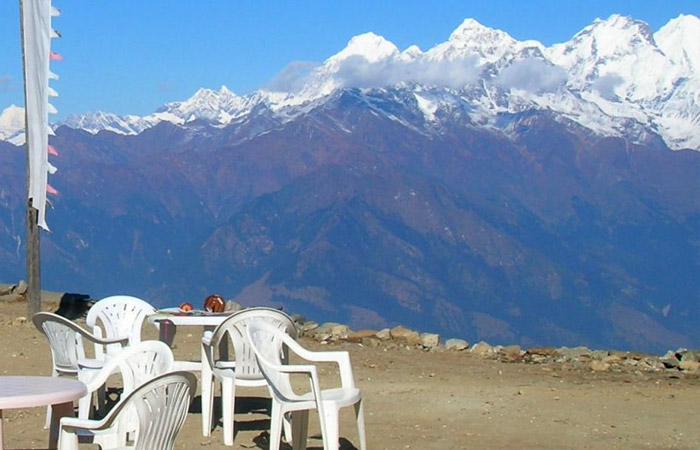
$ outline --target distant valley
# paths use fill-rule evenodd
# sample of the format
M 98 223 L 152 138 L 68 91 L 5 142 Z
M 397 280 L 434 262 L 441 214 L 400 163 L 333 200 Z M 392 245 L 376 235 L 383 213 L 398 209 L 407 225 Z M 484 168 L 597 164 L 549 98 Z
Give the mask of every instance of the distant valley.
M 198 301 L 215 292 L 246 305 L 271 305 L 321 321 L 345 322 L 355 329 L 401 325 L 474 341 L 657 351 L 700 345 L 700 119 L 700 107 L 691 92 L 700 84 L 700 58 L 677 61 L 663 50 L 664 34 L 652 34 L 639 22 L 618 16 L 594 24 L 560 47 L 546 49 L 534 41 L 520 42 L 468 20 L 447 41 L 424 53 L 417 49 L 398 52 L 378 36 L 360 36 L 320 66 L 296 93 L 263 91 L 242 98 L 226 90 L 202 90 L 185 102 L 171 103 L 150 117 L 119 117 L 103 113 L 75 118 L 57 127 L 51 141 L 61 152 L 52 182 L 60 191 L 47 215 L 53 233 L 42 235 L 43 284 L 48 289 L 86 293 L 95 298 L 119 292 L 141 296 L 161 306 Z M 8 282 L 24 278 L 24 155 L 20 135 L 6 127 L 0 143 L 0 277 Z M 435 65 L 463 63 L 464 86 L 442 86 L 431 80 L 352 86 L 344 72 L 350 63 L 408 68 L 432 59 Z M 662 58 L 677 77 L 669 85 L 611 71 L 625 64 L 634 69 Z M 601 28 L 617 30 L 627 52 L 580 59 Z M 663 33 L 681 33 L 700 25 L 698 19 L 688 15 Z M 551 85 L 529 85 L 522 76 L 555 75 Z

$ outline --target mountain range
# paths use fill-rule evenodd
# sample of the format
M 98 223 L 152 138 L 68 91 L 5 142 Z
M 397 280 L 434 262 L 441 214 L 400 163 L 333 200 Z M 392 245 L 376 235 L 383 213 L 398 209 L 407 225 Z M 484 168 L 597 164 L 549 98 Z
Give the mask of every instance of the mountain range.
M 245 304 L 268 304 L 320 320 L 342 321 L 356 328 L 401 324 L 453 336 L 530 345 L 572 345 L 659 350 L 700 344 L 700 127 L 700 20 L 693 16 L 678 16 L 655 33 L 643 22 L 617 15 L 590 24 L 566 43 L 546 47 L 536 41 L 519 41 L 467 18 L 446 41 L 424 52 L 414 45 L 403 51 L 373 32 L 351 38 L 346 48 L 315 67 L 297 71 L 293 64 L 264 88 L 242 97 L 226 89 L 201 89 L 186 101 L 168 103 L 149 116 L 119 116 L 103 112 L 73 116 L 55 126 L 52 144 L 61 150 L 52 184 L 60 190 L 47 217 L 54 232 L 43 237 L 42 248 L 44 285 L 88 293 L 97 298 L 114 292 L 133 293 L 163 306 L 204 297 L 214 291 Z M 0 173 L 5 181 L 0 192 L 0 274 L 10 280 L 22 278 L 24 164 L 21 108 L 9 107 L 0 117 Z

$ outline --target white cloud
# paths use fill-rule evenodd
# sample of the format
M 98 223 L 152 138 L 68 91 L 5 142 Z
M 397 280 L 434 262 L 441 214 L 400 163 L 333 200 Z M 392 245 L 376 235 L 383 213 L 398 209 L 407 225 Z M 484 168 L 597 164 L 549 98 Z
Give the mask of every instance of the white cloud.
M 549 65 L 541 59 L 533 58 L 527 58 L 515 62 L 501 71 L 496 82 L 506 88 L 512 88 L 519 89 L 535 93 L 550 92 L 554 92 L 565 84 L 567 77 L 566 72 L 561 67 Z
M 334 77 L 345 87 L 374 88 L 394 85 L 400 82 L 415 82 L 428 85 L 443 86 L 454 88 L 464 87 L 476 79 L 478 75 L 477 58 L 472 57 L 448 61 L 427 61 L 423 58 L 406 61 L 387 59 L 371 62 L 362 56 L 351 56 L 341 61 Z
M 310 74 L 315 68 L 319 66 L 319 63 L 307 61 L 293 61 L 286 66 L 271 80 L 264 86 L 265 89 L 274 92 L 286 92 L 295 93 L 301 90 L 306 83 Z
M 611 100 L 616 98 L 615 89 L 617 86 L 623 83 L 623 78 L 616 74 L 607 74 L 600 77 L 593 83 L 592 88 L 600 94 L 604 98 Z

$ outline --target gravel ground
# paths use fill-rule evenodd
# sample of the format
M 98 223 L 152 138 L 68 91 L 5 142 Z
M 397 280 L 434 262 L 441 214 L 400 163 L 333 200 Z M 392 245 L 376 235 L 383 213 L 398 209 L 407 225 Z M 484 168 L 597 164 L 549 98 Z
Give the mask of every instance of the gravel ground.
M 347 343 L 324 345 L 302 338 L 302 345 L 319 350 L 345 350 L 350 351 L 356 382 L 364 394 L 367 437 L 369 449 L 661 449 L 700 449 L 700 376 L 675 372 L 598 372 L 557 364 L 506 363 L 474 357 L 467 352 L 447 352 L 431 353 L 408 348 L 388 349 Z M 45 338 L 19 317 L 26 316 L 26 304 L 0 302 L 0 337 L 5 344 L 0 347 L 0 375 L 50 375 L 50 352 Z M 236 437 L 233 449 L 267 449 L 268 405 L 267 389 L 239 389 L 236 410 Z M 41 408 L 3 411 L 6 448 L 37 448 L 46 445 L 48 433 L 42 427 L 45 411 Z M 200 400 L 198 395 L 176 444 L 176 449 L 224 448 L 221 427 L 217 426 L 209 438 L 202 437 L 200 427 Z M 196 359 L 199 355 L 199 333 L 181 330 L 176 337 L 174 351 L 177 359 Z M 341 450 L 354 449 L 358 443 L 352 408 L 341 411 Z M 322 449 L 317 418 L 311 414 L 309 449 Z M 325 383 L 331 384 L 337 380 L 336 370 L 325 366 L 322 377 Z M 155 338 L 155 329 L 144 328 L 144 335 Z M 45 310 L 55 310 L 55 304 L 46 303 Z

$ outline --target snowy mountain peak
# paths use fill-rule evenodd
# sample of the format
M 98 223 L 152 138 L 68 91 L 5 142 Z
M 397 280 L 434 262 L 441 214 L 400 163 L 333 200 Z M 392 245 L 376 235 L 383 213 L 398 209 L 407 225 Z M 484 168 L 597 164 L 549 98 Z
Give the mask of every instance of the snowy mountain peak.
M 452 32 L 449 38 L 449 42 L 459 42 L 467 44 L 472 43 L 482 43 L 487 40 L 489 41 L 506 42 L 510 44 L 514 43 L 516 41 L 505 32 L 485 26 L 472 18 L 467 18 Z
M 193 105 L 197 105 L 200 107 L 207 107 L 217 109 L 222 106 L 236 101 L 240 99 L 240 97 L 223 85 L 219 91 L 203 88 L 198 89 L 194 95 L 185 102 L 179 102 L 180 106 L 186 104 Z
M 682 15 L 671 20 L 654 34 L 654 39 L 659 47 L 673 62 L 687 68 L 691 73 L 700 74 L 700 18 L 692 15 Z
M 596 18 L 590 26 L 585 28 L 613 28 L 622 30 L 627 29 L 633 29 L 644 32 L 645 31 L 650 30 L 649 25 L 643 21 L 635 19 L 632 17 L 619 14 L 612 14 L 606 19 Z M 648 33 L 649 36 L 652 33 Z
M 330 62 L 336 62 L 345 60 L 353 56 L 360 56 L 371 62 L 375 62 L 395 56 L 399 53 L 398 48 L 392 43 L 383 37 L 370 32 L 355 36 L 350 40 L 345 48 L 328 60 Z
M 405 58 L 409 59 L 413 59 L 422 56 L 423 54 L 422 50 L 416 45 L 411 45 L 402 52 L 401 55 Z
M 222 85 L 219 92 L 223 95 L 233 95 L 235 96 L 236 94 L 224 85 Z
M 223 85 L 219 91 L 204 88 L 200 88 L 192 97 L 185 101 L 168 103 L 155 113 L 160 114 L 166 113 L 168 117 L 162 117 L 163 120 L 168 120 L 175 123 L 181 121 L 188 122 L 199 119 L 211 121 L 221 124 L 227 124 L 246 104 L 250 102 L 249 98 L 240 97 Z
M 8 141 L 16 145 L 20 145 L 24 143 L 24 138 L 25 116 L 24 108 L 15 105 L 11 105 L 0 112 L 0 140 Z
M 11 105 L 4 109 L 0 115 L 0 135 L 6 135 L 6 133 L 13 133 L 19 129 L 24 127 L 25 117 L 24 108 L 15 105 Z
M 474 19 L 466 19 L 452 32 L 448 40 L 424 51 L 414 45 L 401 52 L 388 39 L 371 32 L 353 37 L 343 49 L 320 65 L 304 66 L 304 72 L 293 70 L 276 90 L 262 90 L 240 97 L 223 85 L 217 90 L 201 88 L 187 100 L 169 103 L 146 117 L 121 116 L 99 113 L 70 117 L 64 124 L 94 132 L 105 129 L 125 134 L 134 134 L 165 120 L 184 127 L 203 121 L 214 127 L 227 126 L 263 110 L 274 118 L 268 123 L 279 123 L 307 113 L 334 98 L 332 94 L 340 89 L 358 88 L 362 91 L 376 90 L 375 96 L 402 94 L 396 98 L 412 99 L 409 108 L 418 108 L 432 128 L 455 111 L 464 111 L 471 122 L 485 126 L 498 126 L 500 116 L 531 110 L 547 110 L 602 135 L 622 136 L 640 141 L 659 134 L 671 148 L 700 148 L 700 110 L 698 94 L 700 87 L 700 20 L 694 16 L 681 16 L 672 20 L 654 35 L 646 23 L 621 15 L 613 15 L 606 19 L 597 19 L 567 42 L 546 47 L 536 40 L 517 41 L 505 32 L 484 26 Z M 7 140 L 7 133 L 0 129 L 0 139 Z
M 543 48 L 542 44 L 536 41 L 526 41 L 520 42 L 512 38 L 508 33 L 485 26 L 471 18 L 463 21 L 451 34 L 447 41 L 432 48 L 427 53 L 432 60 L 453 61 L 477 57 L 479 66 L 490 63 L 495 63 L 500 66 L 505 66 L 516 55 L 526 49 L 535 49 L 534 53 L 540 53 Z
M 157 123 L 138 116 L 132 115 L 119 116 L 115 114 L 98 111 L 98 112 L 90 112 L 79 115 L 69 115 L 62 124 L 71 128 L 80 129 L 90 133 L 95 134 L 103 130 L 109 131 L 120 134 L 137 134 Z
M 644 48 L 652 48 L 656 46 L 650 28 L 646 23 L 622 15 L 613 15 L 606 19 L 597 19 L 578 33 L 569 41 L 552 47 L 552 53 L 561 55 L 559 59 L 585 59 L 599 61 L 612 58 L 618 58 L 627 54 L 633 54 Z
M 591 90 L 608 99 L 625 98 L 638 100 L 655 98 L 669 94 L 680 74 L 681 68 L 671 62 L 657 46 L 649 26 L 644 22 L 620 15 L 613 15 L 605 20 L 598 19 L 578 33 L 568 42 L 555 45 L 548 49 L 548 55 L 551 61 L 565 69 L 569 75 L 569 87 L 578 90 Z

